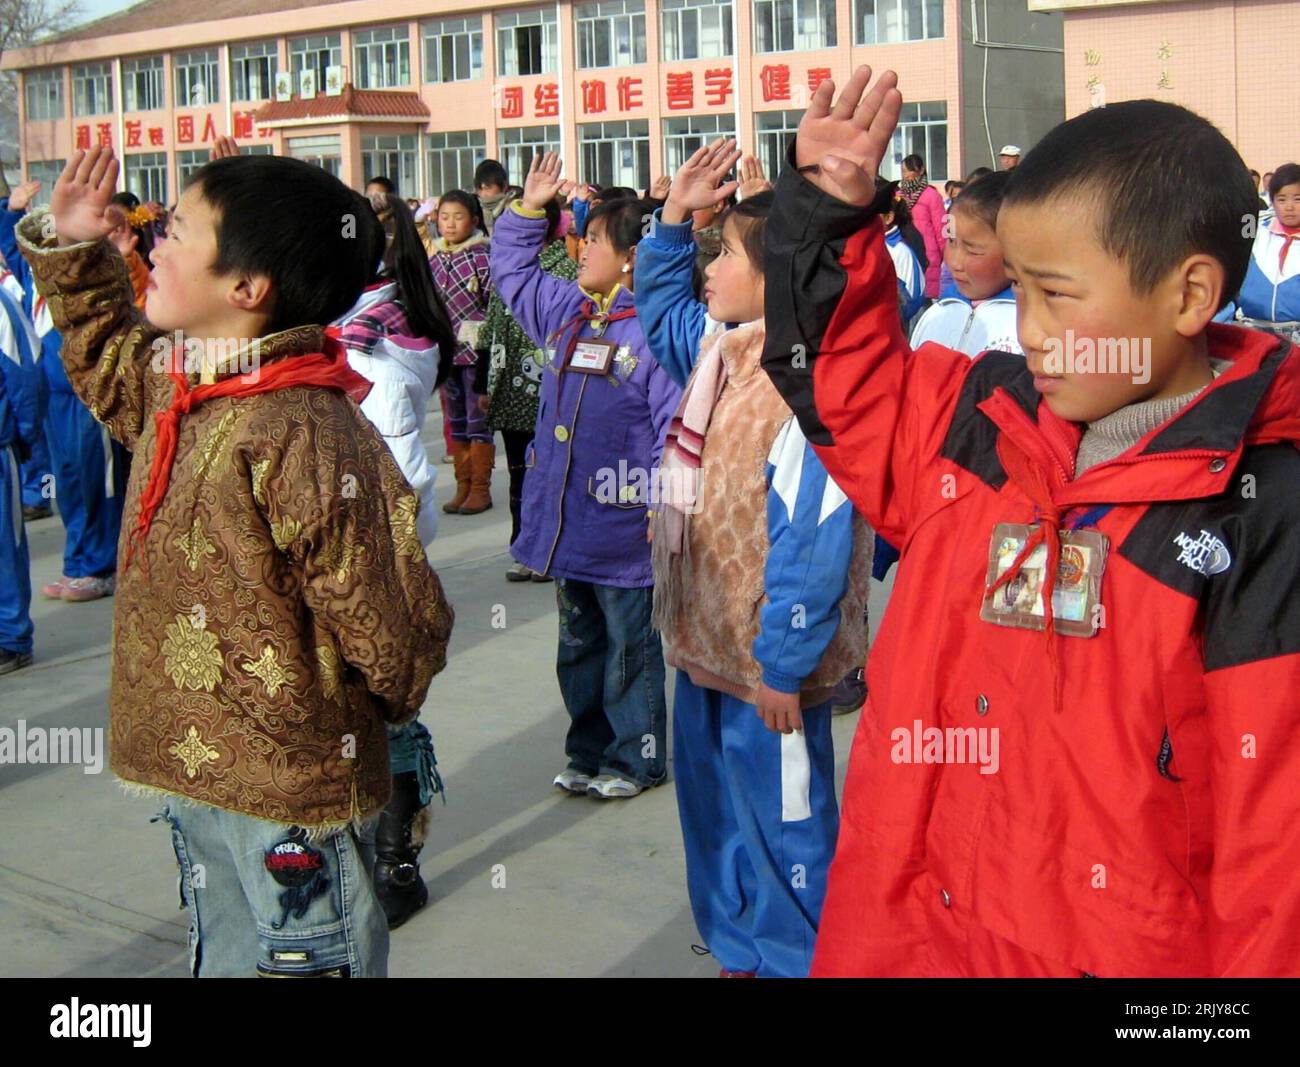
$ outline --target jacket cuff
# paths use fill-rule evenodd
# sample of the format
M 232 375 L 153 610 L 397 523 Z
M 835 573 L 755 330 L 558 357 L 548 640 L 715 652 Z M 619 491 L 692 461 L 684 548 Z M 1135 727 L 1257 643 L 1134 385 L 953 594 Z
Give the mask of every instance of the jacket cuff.
M 46 297 L 93 288 L 117 285 L 129 294 L 131 290 L 126 263 L 106 239 L 58 246 L 52 216 L 46 208 L 25 216 L 16 226 L 16 237 L 21 251 L 30 266 L 33 279 L 39 292 Z
M 546 211 L 543 209 L 531 209 L 524 207 L 521 199 L 517 199 L 511 202 L 511 209 L 520 216 L 530 219 L 541 219 L 546 217 Z
M 789 694 L 800 692 L 802 685 L 802 679 L 797 677 L 780 672 L 764 667 L 762 673 L 762 682 L 775 691 Z
M 682 247 L 694 244 L 692 221 L 689 219 L 682 223 L 674 224 L 667 223 L 662 220 L 662 207 L 655 210 L 652 216 L 650 236 L 666 245 Z
M 785 232 L 803 240 L 827 242 L 845 239 L 861 229 L 872 219 L 884 213 L 892 204 L 898 183 L 892 182 L 878 191 L 874 200 L 864 208 L 851 205 L 825 192 L 798 171 L 796 163 L 796 139 L 792 139 L 787 151 L 786 164 L 782 169 L 775 185 L 776 212 L 783 214 Z

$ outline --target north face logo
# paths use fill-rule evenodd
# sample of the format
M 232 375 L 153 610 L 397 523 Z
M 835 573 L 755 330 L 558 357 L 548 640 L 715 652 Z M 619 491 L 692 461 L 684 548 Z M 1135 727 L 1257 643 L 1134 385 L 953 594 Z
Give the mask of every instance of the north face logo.
M 1184 532 L 1177 535 L 1172 541 L 1182 549 L 1176 561 L 1207 577 L 1226 571 L 1231 564 L 1231 556 L 1224 542 L 1208 531 L 1201 529 L 1199 537 L 1195 538 Z

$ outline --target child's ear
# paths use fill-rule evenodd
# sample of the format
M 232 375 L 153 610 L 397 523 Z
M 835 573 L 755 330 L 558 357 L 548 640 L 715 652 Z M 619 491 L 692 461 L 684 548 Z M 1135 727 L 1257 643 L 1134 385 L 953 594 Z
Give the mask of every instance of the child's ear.
M 232 307 L 248 313 L 269 315 L 272 309 L 273 297 L 273 283 L 267 275 L 236 275 L 233 286 L 229 289 L 227 298 Z
M 1217 312 L 1225 289 L 1226 279 L 1223 264 L 1216 258 L 1206 254 L 1195 254 L 1185 260 L 1179 273 L 1181 280 L 1181 305 L 1174 324 L 1176 331 L 1184 337 L 1193 337 L 1201 333 Z

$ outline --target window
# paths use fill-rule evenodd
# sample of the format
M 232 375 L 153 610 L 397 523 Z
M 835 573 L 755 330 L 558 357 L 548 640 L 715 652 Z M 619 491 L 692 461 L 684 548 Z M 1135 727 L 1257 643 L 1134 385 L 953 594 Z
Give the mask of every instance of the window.
M 641 191 L 648 187 L 650 179 L 648 120 L 585 124 L 578 127 L 581 157 L 581 174 L 584 182 L 601 186 L 625 186 Z
M 127 111 L 157 110 L 165 107 L 164 90 L 164 62 L 161 56 L 122 60 L 123 108 Z
M 231 100 L 236 101 L 249 101 L 270 100 L 274 94 L 275 77 L 278 71 L 278 55 L 276 41 L 265 41 L 249 44 L 231 45 Z
M 755 52 L 769 52 L 831 48 L 837 45 L 836 12 L 834 0 L 754 0 L 754 28 Z
M 663 120 L 665 174 L 673 175 L 696 150 L 720 137 L 734 137 L 736 132 L 733 114 L 700 116 L 682 116 Z
M 62 68 L 28 72 L 25 78 L 26 108 L 26 120 L 31 121 L 58 119 L 64 118 L 64 76 Z
M 289 44 L 289 58 L 295 92 L 300 83 L 300 75 L 303 70 L 313 70 L 316 75 L 315 82 L 318 87 L 326 86 L 326 69 L 331 66 L 342 66 L 341 36 L 337 34 L 329 34 L 290 39 Z
M 855 0 L 855 44 L 892 43 L 944 37 L 943 0 Z
M 907 155 L 918 154 L 926 161 L 926 172 L 930 182 L 944 182 L 948 177 L 946 101 L 904 103 L 900 115 L 899 124 L 894 134 L 890 151 L 882 162 L 881 175 L 894 181 L 901 177 L 901 162 Z
M 408 27 L 404 24 L 354 32 L 353 37 L 353 85 L 358 88 L 391 88 L 410 84 L 410 44 Z
M 399 196 L 408 197 L 415 196 L 417 191 L 417 135 L 413 134 L 362 136 L 361 142 L 363 181 L 376 176 L 385 176 L 393 183 Z
M 153 201 L 166 204 L 168 200 L 167 181 L 167 158 L 165 153 L 149 153 L 125 156 L 125 183 L 128 190 L 133 193 L 143 202 Z
M 214 49 L 175 54 L 173 59 L 176 90 L 175 105 L 180 108 L 220 103 L 218 50 Z
M 486 130 L 435 133 L 428 135 L 428 191 L 430 195 L 439 196 L 453 188 L 473 192 L 473 177 L 476 166 L 486 158 Z
M 107 63 L 93 63 L 72 67 L 73 93 L 73 112 L 75 116 L 81 116 L 113 113 L 113 98 L 111 64 Z
M 559 125 L 506 128 L 498 131 L 498 141 L 500 161 L 505 168 L 512 184 L 522 187 L 533 157 L 549 151 L 557 152 L 561 150 Z
M 29 161 L 27 168 L 27 177 L 29 181 L 38 181 L 42 183 L 40 191 L 32 200 L 31 207 L 48 207 L 55 183 L 67 164 L 65 159 L 40 161 Z
M 733 5 L 731 0 L 660 0 L 663 52 L 666 61 L 727 57 L 733 55 Z
M 291 158 L 300 159 L 321 167 L 329 173 L 338 178 L 341 170 L 341 138 L 337 135 L 331 136 L 312 136 L 286 139 L 287 155 Z
M 603 2 L 578 4 L 575 10 L 578 68 L 594 68 L 646 63 L 646 22 L 643 0 L 603 0 Z
M 531 75 L 556 72 L 558 63 L 558 27 L 555 8 L 545 8 L 526 11 L 509 12 L 495 16 L 497 39 L 497 74 L 503 76 Z
M 242 155 L 270 155 L 274 153 L 271 145 L 263 144 L 253 145 L 239 146 L 239 153 Z
M 183 190 L 191 175 L 207 163 L 211 157 L 210 151 L 205 149 L 197 150 L 183 150 L 176 153 L 177 163 L 178 191 Z
M 442 19 L 425 23 L 421 27 L 424 50 L 424 82 L 441 83 L 473 79 L 482 77 L 482 17 L 477 16 L 457 19 Z
M 803 112 L 799 110 L 792 111 L 762 112 L 756 115 L 756 140 L 758 147 L 757 155 L 766 173 L 774 180 L 784 167 L 786 151 L 795 134 Z

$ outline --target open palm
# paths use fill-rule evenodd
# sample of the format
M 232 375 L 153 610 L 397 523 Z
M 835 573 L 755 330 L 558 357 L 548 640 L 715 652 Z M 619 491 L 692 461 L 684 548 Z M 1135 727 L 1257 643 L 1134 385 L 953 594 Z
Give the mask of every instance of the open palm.
M 902 103 L 895 72 L 887 70 L 881 74 L 869 91 L 864 93 L 871 79 L 871 67 L 862 66 L 856 69 L 833 105 L 834 83 L 826 80 L 819 85 L 799 125 L 796 140 L 796 165 L 801 168 L 817 167 L 816 171 L 806 172 L 810 180 L 824 191 L 848 203 L 865 207 L 875 196 L 875 178 L 897 126 Z
M 723 180 L 741 156 L 734 139 L 720 139 L 702 147 L 692 154 L 678 170 L 672 180 L 668 200 L 684 213 L 711 207 L 736 191 L 739 182 Z
M 562 161 L 557 153 L 548 152 L 541 156 L 534 155 L 524 184 L 523 202 L 525 207 L 534 211 L 544 209 L 545 205 L 559 195 L 565 195 L 572 187 L 574 183 L 562 179 Z
M 96 146 L 88 151 L 80 151 L 71 158 L 54 186 L 51 199 L 51 210 L 60 244 L 68 244 L 97 240 L 107 235 L 119 221 L 108 208 L 116 188 L 119 165 L 111 148 Z

